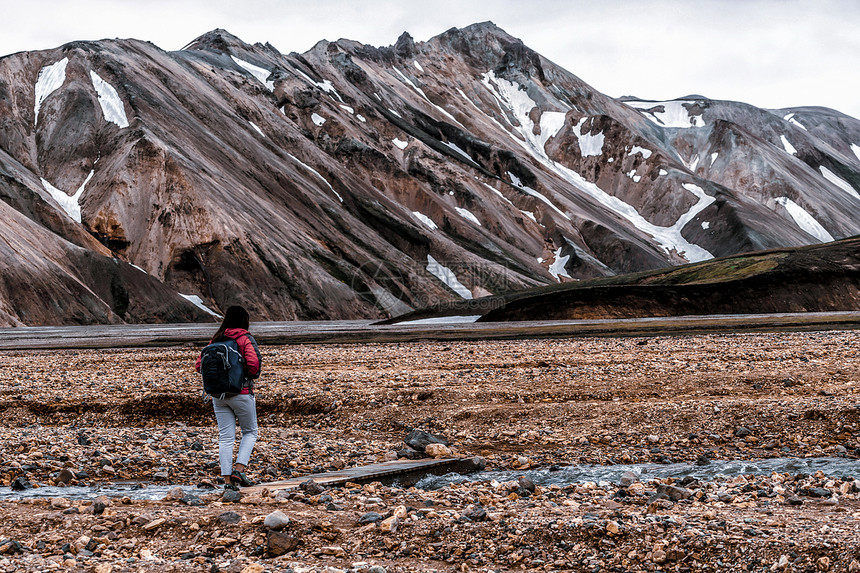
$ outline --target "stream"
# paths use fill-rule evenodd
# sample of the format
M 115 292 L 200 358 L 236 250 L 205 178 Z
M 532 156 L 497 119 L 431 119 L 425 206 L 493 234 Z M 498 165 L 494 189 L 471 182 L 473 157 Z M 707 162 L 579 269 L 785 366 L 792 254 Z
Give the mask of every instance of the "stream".
M 417 482 L 416 487 L 426 490 L 437 490 L 452 484 L 495 480 L 499 482 L 514 480 L 521 476 L 529 477 L 536 485 L 547 486 L 555 484 L 563 486 L 575 483 L 592 482 L 604 482 L 617 483 L 625 472 L 632 472 L 643 482 L 659 478 L 683 478 L 689 476 L 702 481 L 710 481 L 742 475 L 768 476 L 773 473 L 812 474 L 820 470 L 829 476 L 840 478 L 852 477 L 860 478 L 860 459 L 824 457 L 820 458 L 776 458 L 760 460 L 714 460 L 705 466 L 690 463 L 613 465 L 609 466 L 585 465 L 543 468 L 521 471 L 485 471 L 467 475 L 451 474 L 439 476 L 429 475 Z M 99 496 L 116 497 L 127 497 L 137 500 L 159 500 L 165 497 L 170 489 L 176 485 L 151 485 L 139 483 L 105 483 L 89 486 L 46 486 L 17 491 L 7 487 L 0 487 L 0 501 L 30 498 L 48 498 L 63 497 L 73 500 L 88 500 Z M 199 495 L 219 490 L 182 486 L 186 494 Z

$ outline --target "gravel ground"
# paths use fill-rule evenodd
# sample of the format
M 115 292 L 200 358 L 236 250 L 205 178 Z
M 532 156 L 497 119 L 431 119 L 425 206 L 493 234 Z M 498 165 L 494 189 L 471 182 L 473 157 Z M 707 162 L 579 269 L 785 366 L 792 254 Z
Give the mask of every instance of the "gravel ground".
M 860 484 L 851 478 L 786 474 L 701 481 L 600 482 L 532 488 L 530 483 L 484 481 L 429 491 L 372 484 L 330 490 L 248 495 L 230 503 L 219 491 L 183 497 L 191 486 L 218 487 L 214 418 L 192 370 L 197 347 L 151 349 L 4 352 L 1 368 L 0 484 L 46 486 L 128 481 L 178 485 L 187 491 L 159 502 L 115 498 L 98 501 L 25 499 L 1 502 L 5 518 L 0 525 L 0 571 L 65 569 L 88 571 L 343 571 L 577 571 L 860 571 Z M 485 457 L 489 470 L 525 470 L 555 465 L 699 462 L 711 460 L 837 456 L 856 460 L 860 441 L 858 333 L 838 332 L 451 343 L 267 346 L 257 400 L 261 432 L 249 474 L 261 482 L 375 462 L 394 456 L 408 430 L 418 428 L 447 437 L 456 454 Z M 281 532 L 266 526 L 263 518 L 280 509 L 290 520 Z

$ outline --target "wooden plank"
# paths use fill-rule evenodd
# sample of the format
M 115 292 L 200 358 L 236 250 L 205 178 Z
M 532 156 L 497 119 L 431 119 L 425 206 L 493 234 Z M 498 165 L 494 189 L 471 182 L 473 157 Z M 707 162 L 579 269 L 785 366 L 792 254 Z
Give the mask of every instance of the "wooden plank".
M 241 488 L 241 493 L 245 495 L 259 494 L 264 488 L 272 491 L 298 489 L 301 483 L 311 480 L 325 487 L 341 486 L 348 482 L 365 483 L 374 481 L 387 482 L 397 481 L 404 485 L 413 485 L 422 477 L 428 474 L 440 475 L 453 472 L 462 473 L 470 473 L 482 470 L 485 464 L 483 458 L 443 458 L 437 459 L 406 460 L 404 459 L 362 466 L 347 468 L 338 471 L 307 475 L 273 482 L 262 483 L 251 487 Z

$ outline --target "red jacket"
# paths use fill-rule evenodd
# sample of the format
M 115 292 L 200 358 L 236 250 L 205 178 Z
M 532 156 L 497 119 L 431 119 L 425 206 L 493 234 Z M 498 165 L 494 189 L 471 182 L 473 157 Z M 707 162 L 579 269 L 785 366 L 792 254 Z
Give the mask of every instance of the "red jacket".
M 253 380 L 259 377 L 261 369 L 261 355 L 257 344 L 254 338 L 249 334 L 247 330 L 239 328 L 231 328 L 225 330 L 225 336 L 236 341 L 240 352 L 244 359 L 244 364 L 245 374 L 248 380 L 248 387 L 243 389 L 242 393 L 246 394 L 251 392 L 253 388 Z M 202 355 L 198 357 L 195 366 L 196 371 L 200 372 L 201 361 Z

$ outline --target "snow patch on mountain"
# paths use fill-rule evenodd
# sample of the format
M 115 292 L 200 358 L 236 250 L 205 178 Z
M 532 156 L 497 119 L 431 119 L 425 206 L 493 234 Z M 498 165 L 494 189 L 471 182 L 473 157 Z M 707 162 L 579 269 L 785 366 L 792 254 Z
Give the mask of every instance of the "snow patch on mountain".
M 432 219 L 422 213 L 417 211 L 413 211 L 412 213 L 415 217 L 417 219 L 430 229 L 435 230 L 439 228 Z
M 850 146 L 855 155 L 857 156 L 858 160 L 860 160 L 860 146 L 857 145 L 852 143 Z
M 96 90 L 99 102 L 102 109 L 105 120 L 116 124 L 119 128 L 125 128 L 129 126 L 123 103 L 114 87 L 100 77 L 96 72 L 91 70 L 90 74 L 93 85 Z
M 719 154 L 716 152 L 715 152 L 711 154 L 710 159 L 710 166 L 714 166 L 713 165 L 717 158 Z
M 231 55 L 231 58 L 241 67 L 247 71 L 257 79 L 270 91 L 274 91 L 274 82 L 267 80 L 271 73 L 269 70 L 240 59 L 235 56 Z
M 554 253 L 554 260 L 547 271 L 558 281 L 561 282 L 560 276 L 563 276 L 567 278 L 571 278 L 567 273 L 565 267 L 571 255 L 561 256 L 562 247 L 559 247 Z
M 413 63 L 415 67 L 418 71 L 423 73 L 425 71 L 417 60 L 414 60 Z
M 316 170 L 303 162 L 297 158 L 293 155 L 288 153 L 287 155 L 293 160 L 315 175 L 326 184 L 329 189 L 333 192 L 341 203 L 343 202 L 343 198 L 339 194 L 325 178 Z
M 447 267 L 440 264 L 435 258 L 428 254 L 427 259 L 428 263 L 426 269 L 429 273 L 437 278 L 462 298 L 469 299 L 473 298 L 472 292 L 459 281 L 454 273 Z
M 458 207 L 455 207 L 455 209 L 460 216 L 470 221 L 479 226 L 481 226 L 481 224 L 477 217 L 472 213 L 466 209 Z
M 652 122 L 660 126 L 670 128 L 682 128 L 701 127 L 705 126 L 705 122 L 701 115 L 692 115 L 689 111 L 685 104 L 689 105 L 695 102 L 684 100 L 675 100 L 671 101 L 628 101 L 623 103 L 629 106 L 640 110 L 641 113 Z M 663 108 L 663 112 L 658 110 L 659 106 Z
M 658 173 L 661 177 L 662 176 L 668 175 L 668 172 L 664 169 L 660 169 Z
M 636 170 L 634 169 L 625 174 L 629 177 L 629 178 L 638 183 L 641 179 L 641 176 L 637 175 L 636 174 Z
M 215 312 L 206 306 L 203 301 L 199 296 L 195 295 L 189 295 L 181 293 L 177 293 L 181 296 L 202 310 L 213 316 L 223 320 L 223 316 Z
M 829 181 L 851 195 L 860 200 L 860 194 L 847 182 L 825 167 L 821 165 L 819 168 L 823 176 Z
M 351 107 L 344 104 L 340 104 L 340 108 L 344 110 L 351 115 L 354 115 L 354 108 Z
M 582 127 L 587 118 L 583 117 L 572 129 L 577 137 L 582 157 L 594 156 L 598 156 L 602 155 L 602 150 L 605 140 L 605 135 L 601 132 L 594 134 L 589 133 L 583 134 L 581 132 Z
M 330 80 L 326 79 L 320 82 L 317 82 L 299 69 L 295 68 L 295 71 L 304 79 L 311 84 L 316 86 L 326 93 L 331 97 L 341 103 L 345 103 L 344 101 Z
M 632 223 L 635 227 L 652 236 L 661 248 L 668 253 L 673 249 L 692 263 L 714 257 L 711 253 L 700 247 L 687 241 L 681 234 L 681 229 L 702 210 L 715 200 L 707 195 L 700 187 L 690 184 L 683 184 L 684 188 L 698 196 L 700 200 L 671 227 L 660 227 L 649 222 L 632 206 L 600 189 L 597 185 L 588 181 L 577 172 L 550 159 L 542 146 L 546 140 L 533 133 L 534 124 L 529 117 L 529 112 L 537 105 L 518 85 L 501 78 L 496 78 L 494 72 L 483 73 L 483 83 L 499 102 L 504 102 L 512 114 L 520 122 L 520 127 L 515 128 L 523 139 L 510 135 L 516 141 L 536 159 L 567 181 Z M 568 219 L 567 215 L 563 213 L 544 196 L 536 191 L 523 185 L 515 175 L 507 172 L 513 184 L 541 200 Z
M 460 155 L 470 163 L 472 164 L 476 164 L 474 160 L 462 149 L 455 144 L 448 142 L 439 142 L 443 145 L 447 147 L 456 153 Z
M 42 104 L 49 95 L 61 87 L 65 81 L 66 75 L 66 68 L 69 61 L 67 57 L 49 66 L 43 67 L 40 71 L 35 86 L 34 125 L 37 125 L 39 111 Z
M 326 120 L 325 118 L 316 113 L 312 113 L 311 118 L 313 123 L 319 127 L 323 126 L 325 124 Z
M 249 120 L 249 124 L 262 136 L 265 137 L 265 135 L 261 128 L 253 122 Z
M 483 315 L 459 315 L 457 316 L 449 316 L 428 318 L 399 322 L 397 326 L 410 325 L 430 325 L 453 324 L 463 324 L 476 322 Z
M 402 79 L 405 83 L 422 96 L 422 98 L 444 115 L 462 127 L 465 127 L 455 118 L 451 114 L 441 107 L 430 100 L 423 90 L 417 86 L 395 66 L 391 66 L 394 70 Z
M 399 138 L 395 138 L 391 141 L 393 142 L 395 146 L 402 150 L 406 148 L 408 146 L 408 142 L 400 140 Z
M 629 153 L 630 156 L 640 153 L 644 159 L 648 159 L 653 153 L 653 151 L 639 146 L 634 145 L 631 149 Z
M 82 223 L 80 201 L 86 186 L 94 175 L 94 170 L 91 170 L 85 180 L 75 193 L 71 196 L 55 187 L 42 177 L 41 179 L 42 185 L 68 216 L 76 222 Z
M 571 219 L 551 202 L 546 196 L 527 186 L 523 185 L 521 181 L 517 176 L 508 171 L 508 175 L 514 185 L 528 194 L 540 200 L 558 213 L 568 219 Z
M 782 205 L 788 212 L 798 227 L 822 242 L 830 242 L 834 240 L 833 236 L 807 211 L 802 207 L 787 197 L 778 197 L 776 200 L 777 204 Z
M 801 124 L 795 119 L 794 120 L 795 113 L 790 113 L 785 116 L 784 115 L 784 119 L 792 124 L 797 126 L 805 130 L 806 130 L 806 127 Z
M 786 152 L 792 155 L 796 155 L 797 153 L 796 149 L 793 146 L 788 140 L 785 135 L 781 135 L 780 138 L 783 146 Z

